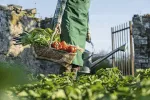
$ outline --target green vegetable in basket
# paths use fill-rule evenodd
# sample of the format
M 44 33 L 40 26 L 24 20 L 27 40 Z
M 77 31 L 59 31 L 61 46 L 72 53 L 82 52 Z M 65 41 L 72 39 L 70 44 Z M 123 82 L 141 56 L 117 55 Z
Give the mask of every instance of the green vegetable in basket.
M 21 40 L 22 44 L 25 45 L 31 44 L 32 45 L 48 46 L 52 36 L 53 32 L 54 31 L 49 28 L 44 29 L 38 28 L 37 28 L 33 30 L 24 36 L 23 37 Z M 54 37 L 53 41 L 60 41 L 60 35 L 58 34 L 57 33 Z

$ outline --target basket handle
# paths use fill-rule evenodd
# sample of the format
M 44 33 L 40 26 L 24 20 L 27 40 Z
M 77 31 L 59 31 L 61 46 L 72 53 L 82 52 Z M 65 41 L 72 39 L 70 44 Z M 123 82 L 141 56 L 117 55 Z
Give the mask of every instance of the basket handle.
M 53 41 L 53 39 L 55 35 L 56 33 L 57 35 L 57 31 L 55 30 L 52 34 L 52 36 L 49 44 L 49 48 L 51 48 L 51 45 Z
M 56 26 L 51 38 L 49 46 L 50 49 L 51 47 L 51 45 L 53 41 L 55 35 L 59 33 L 60 34 L 61 34 L 61 27 L 59 25 L 58 27 Z M 59 29 L 59 32 L 58 31 Z

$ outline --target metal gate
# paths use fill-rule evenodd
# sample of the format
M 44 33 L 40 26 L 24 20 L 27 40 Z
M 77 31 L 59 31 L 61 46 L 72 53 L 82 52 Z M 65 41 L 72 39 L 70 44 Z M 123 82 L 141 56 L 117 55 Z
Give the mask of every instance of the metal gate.
M 133 47 L 132 31 L 132 23 L 131 21 L 126 23 L 125 23 L 121 25 L 116 26 L 111 28 L 112 42 L 112 50 L 113 50 L 124 44 L 128 45 L 127 46 L 126 51 L 124 52 L 118 51 L 120 52 L 118 52 L 113 55 L 112 56 L 112 63 L 113 67 L 118 67 L 121 71 L 123 75 L 133 75 L 134 77 L 134 62 Z

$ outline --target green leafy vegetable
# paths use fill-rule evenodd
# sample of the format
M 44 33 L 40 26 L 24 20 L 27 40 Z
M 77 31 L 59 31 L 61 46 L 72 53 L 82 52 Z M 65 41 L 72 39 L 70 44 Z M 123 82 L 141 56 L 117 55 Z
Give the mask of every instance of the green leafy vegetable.
M 116 68 L 111 68 L 109 69 L 101 69 L 94 75 L 85 75 L 79 76 L 77 80 L 73 80 L 74 74 L 75 73 L 65 73 L 62 75 L 58 75 L 50 74 L 46 76 L 42 74 L 39 74 L 36 78 L 39 80 L 35 83 L 29 84 L 18 86 L 8 89 L 12 94 L 11 95 L 12 98 L 18 98 L 18 100 L 46 100 L 149 100 L 150 94 L 150 69 L 137 71 L 136 75 L 135 77 L 131 76 L 123 76 L 120 71 Z
M 38 28 L 37 28 L 33 30 L 24 36 L 22 37 L 21 42 L 23 45 L 28 45 L 29 44 L 33 45 L 48 46 L 50 42 L 53 32 L 54 31 L 49 28 L 44 29 Z M 60 35 L 58 34 L 56 34 L 53 39 L 53 41 L 60 41 Z

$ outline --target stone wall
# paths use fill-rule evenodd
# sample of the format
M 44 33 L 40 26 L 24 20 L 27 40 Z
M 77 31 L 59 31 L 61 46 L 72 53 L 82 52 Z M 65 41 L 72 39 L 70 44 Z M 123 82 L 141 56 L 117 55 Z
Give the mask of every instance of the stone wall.
M 29 31 L 37 27 L 41 27 L 40 26 L 41 19 L 36 18 L 34 17 L 36 13 L 36 9 L 22 9 L 22 7 L 21 6 L 13 5 L 9 5 L 7 6 L 0 6 L 0 61 L 5 61 L 13 63 L 20 63 L 22 64 L 34 74 L 41 73 L 47 74 L 50 73 L 59 73 L 59 70 L 60 66 L 55 63 L 49 61 L 41 60 L 35 58 L 30 47 L 30 46 L 14 45 L 15 43 L 16 42 L 12 40 L 13 38 L 18 36 L 24 32 L 22 31 Z
M 148 15 L 139 16 L 141 15 L 134 15 L 133 20 L 133 33 L 134 43 L 135 59 L 135 67 L 138 68 L 146 68 L 150 67 L 150 15 L 146 14 Z

